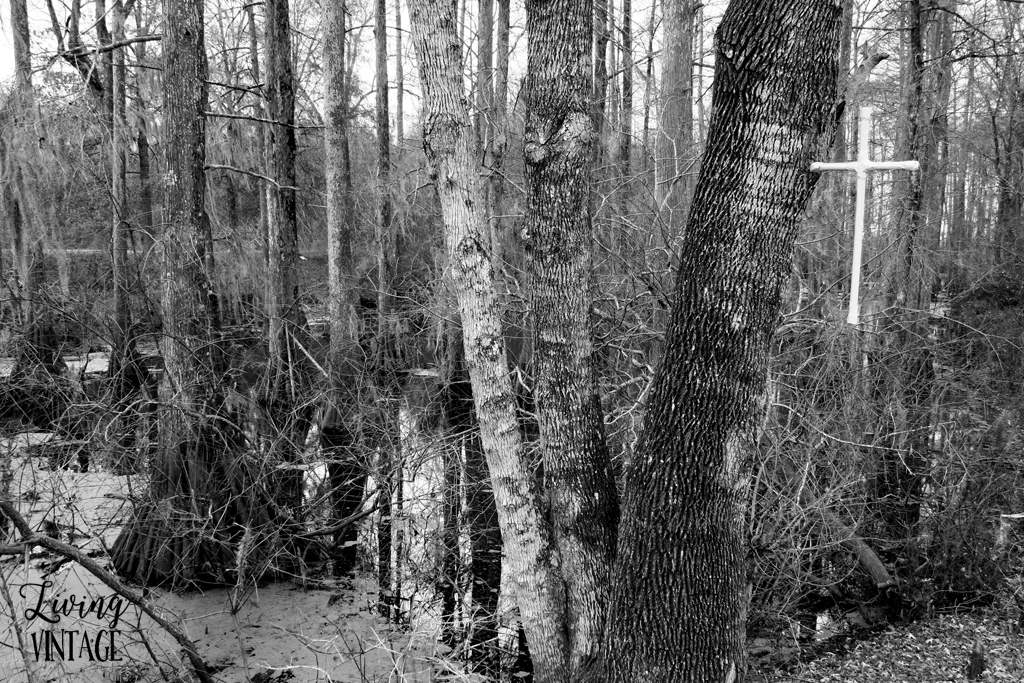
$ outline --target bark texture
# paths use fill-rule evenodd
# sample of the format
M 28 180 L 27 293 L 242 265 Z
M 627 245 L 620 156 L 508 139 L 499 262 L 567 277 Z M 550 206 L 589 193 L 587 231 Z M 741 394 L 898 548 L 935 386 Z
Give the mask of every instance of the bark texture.
M 375 7 L 376 100 L 375 105 L 376 142 L 375 235 L 377 246 L 377 328 L 373 358 L 378 420 L 377 429 L 379 459 L 376 478 L 380 493 L 379 503 L 381 507 L 378 529 L 378 577 L 382 613 L 396 617 L 400 615 L 400 580 L 396 580 L 394 567 L 397 557 L 392 546 L 395 528 L 392 502 L 399 488 L 402 469 L 398 420 L 398 406 L 401 390 L 397 375 L 398 368 L 394 286 L 398 257 L 392 197 L 388 61 L 386 27 L 387 9 L 385 0 L 377 0 Z
M 268 246 L 267 309 L 270 365 L 263 400 L 270 427 L 270 451 L 273 461 L 293 463 L 304 442 L 310 418 L 303 396 L 307 381 L 308 363 L 296 343 L 305 321 L 300 305 L 299 286 L 297 273 L 298 243 L 296 208 L 296 169 L 295 100 L 288 0 L 268 0 L 266 4 L 266 69 L 268 118 L 273 122 L 267 126 L 269 175 L 274 181 L 267 190 Z M 302 474 L 292 468 L 279 476 L 279 502 L 295 508 L 301 505 Z
M 886 315 L 882 322 L 882 350 L 879 357 L 891 360 L 883 367 L 877 363 L 874 368 L 877 390 L 887 395 L 886 405 L 878 414 L 877 433 L 887 435 L 888 449 L 879 451 L 876 461 L 875 502 L 883 532 L 890 538 L 905 538 L 915 534 L 920 517 L 920 494 L 926 466 L 929 431 L 927 424 L 931 402 L 929 390 L 932 369 L 931 348 L 917 342 L 927 337 L 926 322 L 915 312 L 928 310 L 930 291 L 925 285 L 924 260 L 920 243 L 927 238 L 923 179 L 934 166 L 934 157 L 927 154 L 922 125 L 925 68 L 923 10 L 920 0 L 910 0 L 903 5 L 908 49 L 903 68 L 901 127 L 897 134 L 896 159 L 921 161 L 921 173 L 896 173 L 893 208 L 896 247 L 884 270 Z
M 539 422 L 545 490 L 567 594 L 571 671 L 579 670 L 582 661 L 595 658 L 603 629 L 619 514 L 618 494 L 606 444 L 602 411 L 596 383 L 595 360 L 590 320 L 592 243 L 589 200 L 593 131 L 590 107 L 591 73 L 592 4 L 588 1 L 563 0 L 552 2 L 527 2 L 528 62 L 525 145 L 527 195 L 526 238 L 529 302 L 533 331 L 534 394 Z M 538 646 L 531 638 L 531 651 Z
M 508 141 L 508 80 L 509 64 L 510 0 L 497 0 L 497 12 L 493 109 L 494 115 L 494 138 L 491 145 L 490 205 L 492 238 L 492 257 L 500 279 L 503 274 L 506 260 L 505 255 L 508 238 L 508 221 L 504 221 L 504 159 Z
M 138 221 L 138 232 L 147 240 L 154 240 L 153 225 L 154 219 L 151 174 L 151 152 L 149 142 L 148 122 L 146 116 L 141 115 L 136 118 L 137 131 L 136 135 L 138 155 L 139 192 Z M 134 47 L 136 67 L 135 74 L 135 92 L 136 106 L 139 111 L 146 111 L 146 105 L 143 96 L 147 59 L 146 42 L 139 42 Z M 137 26 L 143 26 L 141 6 L 136 2 L 135 9 Z
M 164 63 L 165 159 L 164 168 L 165 223 L 159 244 L 162 250 L 161 309 L 163 324 L 162 352 L 165 369 L 161 388 L 160 447 L 154 464 L 150 494 L 154 503 L 137 506 L 132 522 L 127 524 L 111 550 L 112 561 L 119 573 L 144 583 L 185 582 L 218 573 L 234 557 L 226 550 L 227 530 L 236 518 L 225 512 L 232 504 L 226 464 L 231 448 L 231 432 L 223 418 L 220 374 L 214 331 L 217 325 L 208 272 L 205 203 L 205 125 L 207 65 L 204 50 L 203 6 L 201 0 L 164 0 Z M 208 517 L 210 526 L 195 525 L 195 520 Z
M 521 436 L 515 413 L 515 396 L 508 370 L 500 317 L 501 305 L 494 288 L 494 271 L 489 252 L 489 229 L 480 178 L 480 157 L 462 86 L 463 59 L 454 6 L 442 0 L 413 0 L 410 4 L 411 25 L 424 93 L 424 145 L 441 203 L 446 247 L 463 325 L 463 339 L 485 457 L 488 463 L 509 572 L 515 577 L 520 614 L 529 637 L 539 682 L 568 680 L 568 635 L 565 629 L 565 592 L 559 573 L 559 558 L 551 532 L 547 529 L 530 459 Z
M 328 0 L 324 5 L 324 41 L 323 45 L 325 120 L 325 144 L 329 295 L 328 306 L 330 325 L 329 367 L 331 386 L 321 423 L 321 444 L 327 457 L 337 521 L 343 520 L 355 512 L 362 499 L 367 470 L 356 455 L 359 385 L 361 376 L 358 320 L 357 316 L 358 292 L 352 252 L 352 233 L 354 217 L 349 149 L 349 100 L 346 79 L 344 4 L 339 0 Z M 353 570 L 356 559 L 356 525 L 349 525 L 335 537 L 335 573 L 341 575 Z
M 690 223 L 682 243 L 674 307 L 663 360 L 656 373 L 635 458 L 628 470 L 606 650 L 605 680 L 617 682 L 723 682 L 743 681 L 747 585 L 739 510 L 744 496 L 747 465 L 741 443 L 765 386 L 766 356 L 778 319 L 781 286 L 789 269 L 796 229 L 818 175 L 809 172 L 810 162 L 826 157 L 833 134 L 841 9 L 839 0 L 733 0 L 716 35 L 716 77 L 707 151 L 696 189 Z

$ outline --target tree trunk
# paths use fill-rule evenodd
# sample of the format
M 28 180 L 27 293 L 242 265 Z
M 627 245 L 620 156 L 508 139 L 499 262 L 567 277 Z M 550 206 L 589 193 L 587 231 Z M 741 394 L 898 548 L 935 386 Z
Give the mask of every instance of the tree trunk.
M 493 0 L 478 0 L 478 9 L 476 94 L 477 98 L 476 125 L 476 133 L 483 155 L 483 166 L 485 177 L 483 188 L 488 214 L 493 210 L 493 199 L 490 195 L 494 178 L 493 162 L 494 154 L 494 118 L 493 65 L 494 49 Z M 493 246 L 499 239 L 494 230 L 493 215 L 488 215 L 492 226 L 490 242 Z
M 603 629 L 618 520 L 618 495 L 605 438 L 603 416 L 597 384 L 590 314 L 591 228 L 589 210 L 592 127 L 589 98 L 592 91 L 590 65 L 592 7 L 590 1 L 568 0 L 554 3 L 527 2 L 528 61 L 527 66 L 525 146 L 527 201 L 525 222 L 529 301 L 533 331 L 534 392 L 537 408 L 545 483 L 567 596 L 572 672 L 596 655 Z
M 259 193 L 259 234 L 262 241 L 264 263 L 269 266 L 270 242 L 270 234 L 268 206 L 268 197 L 271 189 L 268 183 L 262 179 L 257 182 Z M 250 3 L 243 6 L 247 16 L 249 36 L 249 51 L 251 78 L 254 85 L 262 84 L 258 45 L 258 33 L 255 16 L 254 5 Z M 259 163 L 265 164 L 269 162 L 267 154 L 269 143 L 268 128 L 267 124 L 257 122 L 255 155 Z M 257 93 L 257 98 L 253 113 L 256 118 L 267 119 L 266 94 L 267 90 L 264 84 L 262 93 Z
M 24 0 L 15 0 L 10 4 L 15 53 L 15 91 L 5 100 L 0 112 L 6 139 L 0 151 L 0 170 L 5 178 L 2 189 L 7 220 L 10 226 L 16 280 L 12 288 L 14 303 L 19 307 L 21 338 L 16 346 L 14 366 L 8 380 L 24 389 L 20 409 L 43 429 L 54 428 L 67 403 L 67 398 L 52 385 L 52 376 L 63 367 L 52 326 L 50 311 L 38 302 L 43 276 L 43 240 L 46 209 L 40 206 L 42 194 L 28 160 L 37 155 L 33 129 L 38 125 L 31 73 L 31 47 L 27 12 Z
M 289 0 L 268 0 L 266 4 L 266 66 L 268 125 L 268 147 L 269 175 L 273 181 L 267 190 L 268 242 L 267 310 L 269 351 L 268 378 L 264 398 L 271 431 L 268 435 L 272 462 L 295 464 L 305 440 L 310 418 L 302 395 L 306 385 L 307 360 L 295 344 L 304 324 L 297 277 L 298 235 L 296 214 L 295 127 L 295 109 L 289 10 Z M 287 470 L 279 476 L 279 503 L 285 507 L 299 508 L 302 496 L 302 477 L 301 470 Z
M 605 139 L 598 140 L 598 144 L 607 146 L 602 156 L 607 160 L 604 167 L 609 168 L 608 178 L 614 178 L 616 173 L 612 170 L 617 163 L 618 141 L 617 128 L 620 124 L 619 113 L 619 99 L 617 47 L 611 40 L 615 34 L 617 25 L 615 7 L 615 0 L 608 0 L 608 23 L 607 34 L 609 43 L 606 61 L 606 70 L 607 76 L 604 89 L 605 101 L 604 131 L 606 135 Z
M 927 429 L 930 383 L 922 372 L 931 372 L 931 349 L 916 341 L 927 337 L 924 321 L 915 311 L 927 311 L 931 291 L 924 283 L 925 271 L 921 252 L 921 240 L 927 239 L 927 224 L 922 179 L 932 172 L 934 161 L 924 143 L 921 121 L 924 96 L 924 37 L 921 0 L 908 0 L 905 5 L 908 40 L 902 91 L 902 127 L 897 136 L 896 155 L 901 160 L 916 159 L 921 162 L 921 173 L 900 174 L 894 183 L 895 211 L 894 229 L 896 247 L 883 276 L 887 285 L 882 356 L 892 360 L 875 368 L 886 403 L 879 418 L 878 433 L 890 435 L 887 449 L 880 451 L 877 463 L 875 501 L 882 525 L 888 537 L 903 539 L 915 534 L 920 515 L 920 493 L 927 456 Z
M 111 190 L 112 200 L 112 228 L 111 237 L 114 296 L 114 322 L 112 372 L 120 372 L 114 368 L 127 358 L 130 320 L 127 260 L 128 231 L 125 146 L 127 141 L 125 126 L 126 89 L 125 84 L 126 72 L 123 49 L 115 49 L 110 54 L 112 63 L 110 88 L 112 101 L 111 124 L 110 129 L 112 172 Z M 121 0 L 115 0 L 110 15 L 113 25 L 112 40 L 124 40 L 124 26 L 126 17 Z M 115 395 L 117 401 L 123 396 Z
M 138 413 L 131 407 L 133 397 L 142 387 L 143 377 L 137 365 L 138 356 L 131 328 L 130 293 L 128 266 L 128 251 L 129 231 L 126 177 L 126 149 L 128 142 L 126 111 L 126 70 L 123 48 L 112 51 L 111 91 L 113 107 L 110 132 L 112 171 L 111 197 L 112 207 L 111 257 L 114 293 L 114 316 L 110 363 L 108 373 L 113 381 L 111 399 L 114 409 L 121 417 L 117 428 L 120 433 L 116 469 L 131 473 L 137 466 L 134 456 L 128 454 L 133 445 Z M 121 0 L 115 0 L 110 16 L 113 24 L 113 41 L 124 41 L 124 26 L 131 9 L 126 10 Z
M 620 195 L 622 216 L 628 215 L 628 204 L 631 199 L 630 186 L 632 182 L 631 153 L 632 145 L 633 91 L 633 58 L 632 47 L 633 43 L 632 24 L 632 0 L 622 0 L 621 48 L 622 52 L 621 68 L 622 72 L 622 103 L 619 134 L 618 168 L 620 175 Z
M 644 183 L 649 182 L 648 175 L 651 169 L 652 151 L 650 147 L 650 140 L 651 106 L 654 88 L 654 45 L 657 15 L 657 3 L 652 3 L 650 16 L 647 29 L 647 41 L 644 98 L 641 148 L 643 156 L 641 166 L 641 172 L 644 177 Z
M 460 329 L 447 322 L 445 333 L 445 360 L 441 394 L 442 424 L 446 439 L 443 454 L 443 527 L 441 541 L 441 552 L 439 590 L 442 606 L 442 640 L 451 646 L 455 646 L 461 624 L 459 609 L 462 603 L 460 592 L 461 559 L 460 540 L 461 518 L 463 442 L 467 426 L 462 418 L 467 414 L 465 402 L 472 400 L 471 387 L 459 378 L 459 365 L 460 355 L 464 359 Z
M 696 176 L 697 151 L 693 131 L 693 40 L 695 3 L 690 0 L 662 0 L 663 14 L 663 71 L 660 85 L 658 149 L 658 166 L 664 170 L 659 180 L 658 195 L 663 210 L 663 220 L 668 229 L 669 240 L 678 239 L 683 233 Z
M 396 0 L 395 7 L 395 46 L 396 64 L 395 68 L 396 84 L 395 135 L 395 143 L 400 155 L 404 149 L 405 142 L 404 119 L 404 89 L 403 38 L 401 0 Z
M 834 133 L 840 4 L 832 0 L 732 0 L 718 30 L 712 118 L 706 153 L 696 188 L 688 227 L 682 242 L 674 304 L 662 362 L 656 372 L 635 457 L 628 470 L 605 653 L 607 668 L 603 682 L 742 682 L 745 672 L 745 619 L 748 597 L 741 518 L 747 484 L 750 427 L 764 391 L 767 356 L 778 319 L 782 285 L 789 272 L 797 228 L 817 177 L 809 172 L 810 163 L 826 156 Z
M 424 147 L 439 196 L 445 229 L 445 241 L 463 325 L 463 338 L 483 448 L 491 477 L 508 567 L 516 582 L 520 614 L 525 625 L 540 682 L 568 680 L 568 641 L 564 587 L 558 572 L 557 549 L 545 521 L 530 457 L 519 431 L 513 387 L 508 370 L 501 321 L 501 304 L 494 288 L 493 265 L 488 252 L 489 230 L 480 182 L 479 154 L 464 101 L 462 82 L 464 64 L 459 43 L 453 5 L 442 0 L 413 0 L 410 4 L 413 36 L 424 93 Z
M 154 219 L 153 210 L 150 151 L 147 120 L 144 114 L 137 116 L 137 135 L 139 191 L 138 231 L 148 240 L 154 240 L 153 223 Z M 137 105 L 140 111 L 145 111 L 146 105 L 144 98 L 143 88 L 146 60 L 146 44 L 143 40 L 134 46 L 137 66 L 135 73 L 136 95 Z M 136 1 L 136 26 L 142 26 L 141 4 Z
M 345 14 L 342 2 L 324 2 L 324 65 L 326 201 L 327 208 L 330 344 L 329 368 L 331 375 L 331 391 L 322 413 L 321 444 L 327 458 L 331 486 L 334 491 L 334 516 L 339 521 L 354 513 L 362 498 L 366 477 L 366 469 L 357 457 L 356 445 L 359 435 L 352 425 L 357 422 L 362 371 L 360 363 L 357 278 L 352 253 L 352 233 L 354 219 L 351 171 L 348 154 L 350 117 L 345 54 Z M 335 575 L 341 575 L 353 571 L 356 559 L 356 527 L 352 524 L 335 537 Z
M 465 453 L 466 514 L 471 544 L 471 605 L 472 635 L 470 641 L 470 657 L 476 665 L 476 672 L 496 681 L 500 672 L 500 650 L 498 640 L 498 604 L 500 593 L 502 566 L 502 542 L 493 492 L 481 443 L 480 429 L 473 406 L 472 387 L 465 363 L 461 333 L 457 333 L 456 346 L 457 358 L 453 368 L 452 412 L 449 416 L 449 427 L 457 437 Z
M 1024 167 L 1024 83 L 1022 83 L 1021 66 L 1024 62 L 1017 56 L 1008 55 L 1003 60 L 1004 72 L 1002 76 L 1002 97 L 1006 111 L 1002 130 L 994 130 L 994 135 L 1002 139 L 996 142 L 997 150 L 996 170 L 999 177 L 999 197 L 996 221 L 996 266 L 1006 267 L 1010 264 L 1019 264 L 1019 247 L 1024 219 Z M 1005 20 L 1009 34 L 1012 26 L 1009 14 Z
M 506 224 L 503 217 L 504 207 L 504 157 L 508 142 L 508 110 L 507 106 L 508 90 L 510 11 L 510 0 L 498 0 L 497 26 L 496 59 L 493 102 L 494 121 L 491 155 L 490 217 L 491 223 L 492 257 L 499 280 L 504 272 L 506 245 L 508 240 Z
M 186 584 L 199 578 L 223 578 L 223 569 L 235 563 L 234 553 L 227 551 L 239 488 L 228 484 L 228 464 L 237 442 L 222 413 L 221 374 L 216 345 L 216 308 L 211 299 L 205 221 L 205 130 L 203 114 L 207 105 L 203 10 L 201 0 L 164 0 L 163 74 L 165 125 L 165 220 L 160 242 L 162 257 L 161 299 L 164 371 L 161 389 L 160 440 L 150 491 L 153 502 L 137 506 L 110 553 L 118 572 L 140 582 Z M 193 520 L 200 509 L 217 522 L 210 527 L 196 530 Z
M 401 470 L 398 424 L 398 404 L 400 393 L 397 377 L 395 324 L 393 308 L 393 285 L 397 264 L 397 247 L 393 221 L 393 208 L 391 196 L 391 143 L 388 98 L 389 92 L 387 61 L 386 19 L 387 15 L 386 0 L 377 0 L 375 4 L 376 110 L 377 172 L 376 176 L 375 235 L 377 243 L 377 327 L 374 358 L 379 440 L 378 482 L 381 510 L 378 532 L 378 578 L 383 613 L 397 618 L 400 608 L 392 565 L 393 516 L 391 506 L 394 490 L 395 473 Z
M 594 137 L 597 142 L 594 146 L 595 152 L 595 167 L 600 175 L 603 161 L 603 153 L 604 148 L 601 142 L 606 126 L 605 114 L 608 79 L 607 62 L 607 50 L 610 37 L 608 28 L 609 12 L 609 0 L 593 0 L 594 12 L 594 58 L 593 81 L 593 94 L 591 98 L 591 113 L 594 131 Z
M 102 85 L 101 106 L 101 116 L 107 128 L 108 135 L 111 129 L 114 109 L 113 80 L 113 60 L 111 51 L 106 51 L 96 55 L 96 65 Z M 95 25 L 97 36 L 97 40 L 100 46 L 109 46 L 112 41 L 106 19 L 108 12 L 106 5 L 106 0 L 94 0 L 95 16 Z
M 10 0 L 10 25 L 12 29 L 13 36 L 15 67 L 15 89 L 22 93 L 27 93 L 32 89 L 31 66 L 31 41 L 26 0 Z
M 20 286 L 14 288 L 19 298 L 22 327 L 25 337 L 25 353 L 31 358 L 39 354 L 32 348 L 32 338 L 35 334 L 35 301 L 37 290 L 37 269 L 34 263 L 33 234 L 26 180 L 23 173 L 21 156 L 15 147 L 5 154 L 3 173 L 9 180 L 4 185 L 8 219 L 11 229 L 12 251 Z M 17 125 L 29 115 L 33 101 L 31 61 L 31 42 L 26 0 L 10 0 L 10 19 L 13 35 L 15 67 L 15 94 L 5 102 L 4 107 L 8 125 Z

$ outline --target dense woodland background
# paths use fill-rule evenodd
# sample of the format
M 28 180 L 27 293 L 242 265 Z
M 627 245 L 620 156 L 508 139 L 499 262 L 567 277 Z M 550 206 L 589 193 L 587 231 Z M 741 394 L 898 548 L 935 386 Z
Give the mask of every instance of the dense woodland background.
M 126 579 L 179 586 L 209 582 L 237 585 L 319 571 L 376 573 L 382 613 L 397 623 L 431 623 L 486 676 L 526 670 L 525 642 L 507 575 L 502 581 L 502 539 L 473 397 L 442 213 L 421 131 L 430 126 L 410 26 L 436 3 L 402 2 L 210 1 L 9 0 L 16 74 L 4 87 L 0 112 L 3 350 L 11 360 L 1 405 L 11 431 L 30 423 L 58 435 L 45 452 L 54 464 L 143 474 L 150 485 L 112 551 L 113 566 Z M 846 0 L 841 3 L 837 131 L 828 162 L 854 158 L 859 106 L 874 106 L 870 145 L 873 159 L 919 160 L 921 172 L 877 172 L 869 177 L 860 325 L 847 325 L 853 214 L 853 174 L 823 174 L 800 224 L 751 441 L 742 523 L 749 587 L 748 634 L 813 629 L 828 610 L 862 626 L 918 618 L 955 606 L 982 606 L 1007 593 L 1023 596 L 1018 561 L 1024 499 L 1021 387 L 1024 335 L 1024 4 L 1003 0 Z M 543 71 L 527 52 L 527 8 L 507 0 L 482 0 L 447 6 L 463 54 L 462 81 L 486 211 L 488 252 L 518 421 L 540 489 L 548 475 L 537 401 L 588 402 L 559 376 L 536 337 L 539 291 L 582 292 L 610 472 L 619 489 L 635 453 L 674 301 L 675 270 L 711 120 L 715 33 L 727 3 L 594 1 L 585 90 L 594 134 L 579 203 L 592 231 L 590 279 L 550 281 L 535 277 L 533 182 L 524 153 L 537 131 L 528 81 Z M 65 358 L 105 352 L 110 368 L 101 376 L 68 373 Z M 175 170 L 189 154 L 203 171 L 185 179 Z

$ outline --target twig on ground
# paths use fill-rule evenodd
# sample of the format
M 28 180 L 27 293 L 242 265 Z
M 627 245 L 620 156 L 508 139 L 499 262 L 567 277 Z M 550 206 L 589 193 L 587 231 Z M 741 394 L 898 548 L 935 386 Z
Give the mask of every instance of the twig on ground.
M 0 499 L 0 513 L 10 519 L 22 535 L 20 544 L 0 546 L 0 554 L 21 554 L 25 547 L 37 545 L 47 548 L 76 562 L 90 572 L 119 595 L 135 605 L 152 619 L 177 641 L 184 651 L 201 683 L 215 683 L 205 663 L 199 654 L 194 643 L 177 627 L 160 616 L 141 595 L 126 586 L 94 560 L 73 546 L 45 535 L 34 532 L 20 512 L 9 502 Z
M 11 614 L 11 622 L 24 663 L 28 683 L 38 683 L 39 679 L 38 675 L 33 665 L 33 661 L 29 656 L 28 649 L 20 623 L 16 615 L 16 610 L 9 589 L 6 575 L 0 570 L 0 596 L 2 596 Z

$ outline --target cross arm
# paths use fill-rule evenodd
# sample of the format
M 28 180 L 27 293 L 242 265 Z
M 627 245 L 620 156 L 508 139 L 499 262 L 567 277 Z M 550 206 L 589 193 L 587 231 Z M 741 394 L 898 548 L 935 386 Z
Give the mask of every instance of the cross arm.
M 838 171 L 842 170 L 859 171 L 861 165 L 857 162 L 812 162 L 809 169 L 813 172 L 828 171 Z
M 870 171 L 881 170 L 899 170 L 918 171 L 921 165 L 916 161 L 889 162 L 859 161 L 850 162 L 812 162 L 809 169 L 813 172 L 832 171 L 854 171 L 860 174 L 865 174 Z

